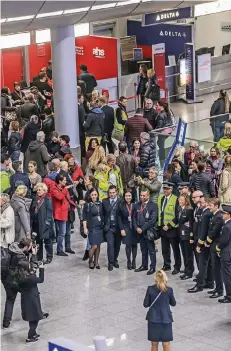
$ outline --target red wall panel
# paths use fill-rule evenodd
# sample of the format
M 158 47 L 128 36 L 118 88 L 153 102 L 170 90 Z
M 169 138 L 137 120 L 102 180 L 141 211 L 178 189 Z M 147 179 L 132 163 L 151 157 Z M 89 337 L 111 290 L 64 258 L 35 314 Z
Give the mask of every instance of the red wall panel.
M 38 75 L 38 74 L 43 67 L 47 67 L 48 62 L 51 58 L 51 47 L 50 43 L 44 43 L 44 51 L 45 55 L 43 56 L 39 56 L 38 44 L 33 44 L 28 47 L 29 55 L 30 79 L 32 82 L 33 77 Z
M 138 48 L 142 48 L 143 50 L 143 59 L 150 58 L 152 57 L 152 46 L 140 45 L 141 44 L 137 45 Z
M 8 86 L 12 91 L 13 89 L 13 83 L 16 81 L 21 81 L 21 77 L 23 73 L 23 64 L 22 49 L 20 48 L 14 48 L 12 49 L 3 49 L 2 51 L 1 66 L 1 72 L 3 72 L 3 77 L 1 78 L 1 82 L 2 86 Z

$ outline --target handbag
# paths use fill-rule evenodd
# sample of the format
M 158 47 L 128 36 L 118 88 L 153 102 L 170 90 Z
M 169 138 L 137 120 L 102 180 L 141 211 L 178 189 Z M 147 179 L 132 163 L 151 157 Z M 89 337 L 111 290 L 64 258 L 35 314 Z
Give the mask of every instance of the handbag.
M 75 221 L 75 211 L 71 209 L 69 210 L 68 211 L 68 222 L 70 223 L 74 223 Z
M 6 111 L 5 114 L 5 119 L 10 122 L 13 121 L 17 120 L 17 116 L 15 111 Z
M 159 231 L 154 227 L 148 230 L 147 231 L 147 236 L 148 240 L 154 241 L 159 239 L 160 238 Z

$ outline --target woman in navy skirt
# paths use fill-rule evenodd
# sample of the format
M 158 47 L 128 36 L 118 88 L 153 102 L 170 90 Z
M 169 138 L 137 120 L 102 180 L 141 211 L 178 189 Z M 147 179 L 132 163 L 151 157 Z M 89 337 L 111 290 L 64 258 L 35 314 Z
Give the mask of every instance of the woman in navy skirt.
M 136 269 L 136 265 L 137 247 L 138 240 L 137 233 L 133 230 L 132 223 L 132 217 L 134 208 L 134 204 L 132 202 L 132 191 L 127 189 L 124 195 L 124 199 L 121 203 L 118 210 L 118 225 L 121 232 L 122 239 L 122 243 L 126 245 L 125 250 L 127 258 L 127 266 L 128 270 Z M 132 261 L 131 259 L 132 256 Z
M 99 263 L 98 263 L 100 251 L 100 245 L 104 242 L 103 229 L 103 216 L 102 205 L 99 201 L 99 196 L 98 191 L 93 187 L 89 192 L 89 201 L 84 204 L 83 213 L 83 226 L 85 235 L 88 235 L 89 240 L 91 247 L 89 251 L 89 268 L 92 269 L 96 268 L 100 269 Z M 94 255 L 94 261 L 92 260 Z
M 168 280 L 167 276 L 165 272 L 159 269 L 155 276 L 155 284 L 148 287 L 145 298 L 143 304 L 145 308 L 149 307 L 146 318 L 148 322 L 148 340 L 151 341 L 152 345 L 151 351 L 158 351 L 158 346 L 159 342 L 162 342 L 163 348 L 164 351 L 170 351 L 170 343 L 173 339 L 172 324 L 173 320 L 171 311 L 169 306 L 176 306 L 176 301 L 173 293 L 173 289 L 167 285 Z

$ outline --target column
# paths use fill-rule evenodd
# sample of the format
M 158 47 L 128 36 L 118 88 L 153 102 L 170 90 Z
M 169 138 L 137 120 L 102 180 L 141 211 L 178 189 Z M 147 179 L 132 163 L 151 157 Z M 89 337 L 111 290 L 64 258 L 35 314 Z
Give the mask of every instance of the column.
M 63 27 L 59 27 L 51 30 L 52 63 L 53 84 L 54 94 L 54 105 L 55 125 L 55 129 L 60 135 L 65 134 L 70 136 L 70 144 L 74 154 L 80 160 L 79 126 L 78 113 L 77 81 L 75 45 L 74 25 Z

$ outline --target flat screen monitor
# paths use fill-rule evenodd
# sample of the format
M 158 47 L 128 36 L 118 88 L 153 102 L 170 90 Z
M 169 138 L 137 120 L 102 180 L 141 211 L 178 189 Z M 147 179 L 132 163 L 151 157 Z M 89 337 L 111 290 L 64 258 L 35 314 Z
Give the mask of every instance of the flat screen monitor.
M 208 49 L 208 53 L 212 54 L 211 55 L 212 58 L 214 55 L 215 47 L 211 47 L 209 48 Z
M 222 55 L 226 55 L 230 53 L 230 44 L 226 45 L 224 45 L 222 49 Z

